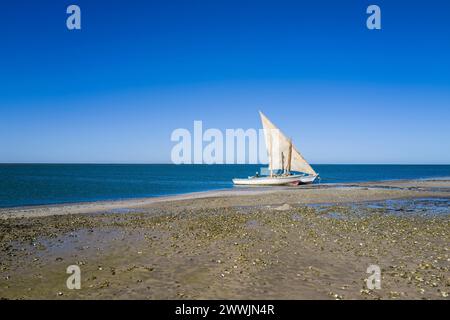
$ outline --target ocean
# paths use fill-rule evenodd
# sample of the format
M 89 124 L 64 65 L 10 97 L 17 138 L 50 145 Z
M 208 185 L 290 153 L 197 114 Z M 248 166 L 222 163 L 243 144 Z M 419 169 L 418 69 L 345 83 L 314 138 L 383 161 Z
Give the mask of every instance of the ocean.
M 79 202 L 124 199 L 180 194 L 192 192 L 231 188 L 233 187 L 231 179 L 235 177 L 246 177 L 254 174 L 263 166 L 257 165 L 183 165 L 161 164 L 138 165 L 66 164 L 0 164 L 0 207 L 9 207 Z M 439 177 L 450 177 L 450 165 L 311 165 L 320 175 L 322 183 L 334 183 L 357 182 L 380 180 L 411 179 Z

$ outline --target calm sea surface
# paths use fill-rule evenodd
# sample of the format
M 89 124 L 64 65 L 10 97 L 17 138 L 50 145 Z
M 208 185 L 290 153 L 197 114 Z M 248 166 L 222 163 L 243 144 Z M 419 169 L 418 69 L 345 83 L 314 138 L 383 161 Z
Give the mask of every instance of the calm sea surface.
M 145 165 L 76 165 L 66 164 L 62 165 L 34 164 L 0 164 L 0 207 L 7 207 L 89 201 L 121 199 L 157 196 L 227 188 L 232 188 L 231 179 L 235 177 L 246 177 L 255 173 L 262 166 L 256 165 Z M 440 177 L 450 177 L 450 165 L 313 165 L 314 169 L 320 173 L 322 183 L 360 182 L 364 181 Z

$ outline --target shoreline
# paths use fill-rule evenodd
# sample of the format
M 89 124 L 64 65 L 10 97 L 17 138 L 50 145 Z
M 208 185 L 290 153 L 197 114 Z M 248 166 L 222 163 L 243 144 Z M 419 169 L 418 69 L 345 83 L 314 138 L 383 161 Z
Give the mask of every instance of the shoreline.
M 70 214 L 91 213 L 119 209 L 132 209 L 144 207 L 165 202 L 172 202 L 210 198 L 217 197 L 227 197 L 258 196 L 266 194 L 285 193 L 292 193 L 310 190 L 353 188 L 355 190 L 363 188 L 384 189 L 393 189 L 397 188 L 401 189 L 412 184 L 419 185 L 425 184 L 426 189 L 431 183 L 433 188 L 440 184 L 446 186 L 446 182 L 450 181 L 450 177 L 437 177 L 433 178 L 387 180 L 360 182 L 338 183 L 331 183 L 304 185 L 293 187 L 289 186 L 269 187 L 234 187 L 227 189 L 219 189 L 178 194 L 150 197 L 92 201 L 23 206 L 10 207 L 0 208 L 0 219 L 17 218 L 28 218 Z M 437 190 L 433 190 L 428 193 L 418 194 L 409 193 L 404 195 L 399 195 L 394 198 L 398 199 L 400 198 L 441 197 L 446 197 L 446 192 L 442 193 Z M 342 203 L 331 198 L 330 201 L 307 202 L 310 203 Z M 385 195 L 379 199 L 375 198 L 366 200 L 368 201 L 388 199 L 394 195 Z M 366 201 L 362 199 L 357 202 Z

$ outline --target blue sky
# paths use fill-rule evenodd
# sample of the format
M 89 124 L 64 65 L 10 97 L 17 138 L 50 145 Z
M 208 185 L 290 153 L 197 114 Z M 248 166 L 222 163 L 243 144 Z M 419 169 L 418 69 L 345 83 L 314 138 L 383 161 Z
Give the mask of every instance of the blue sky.
M 130 1 L 73 0 L 69 1 L 36 0 L 32 1 L 15 0 L 0 6 L 0 162 L 75 162 L 148 163 L 169 162 L 171 148 L 170 133 L 177 128 L 192 128 L 194 120 L 202 120 L 205 128 L 260 128 L 257 110 L 262 110 L 291 137 L 308 160 L 313 163 L 450 163 L 450 1 L 368 1 L 354 0 L 332 1 Z M 66 9 L 69 4 L 80 5 L 82 13 L 82 31 L 69 31 L 66 27 Z M 382 14 L 382 30 L 369 31 L 366 27 L 366 7 L 371 4 L 380 5 Z

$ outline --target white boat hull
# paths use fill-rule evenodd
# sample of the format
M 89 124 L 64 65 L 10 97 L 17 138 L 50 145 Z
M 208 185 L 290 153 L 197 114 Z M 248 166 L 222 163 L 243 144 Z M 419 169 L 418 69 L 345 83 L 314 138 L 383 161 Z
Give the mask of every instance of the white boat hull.
M 293 185 L 306 184 L 313 183 L 317 177 L 317 175 L 291 175 L 289 176 L 265 177 L 254 177 L 246 179 L 234 179 L 232 180 L 235 185 L 242 185 L 259 186 L 257 185 L 266 186 L 289 185 Z

